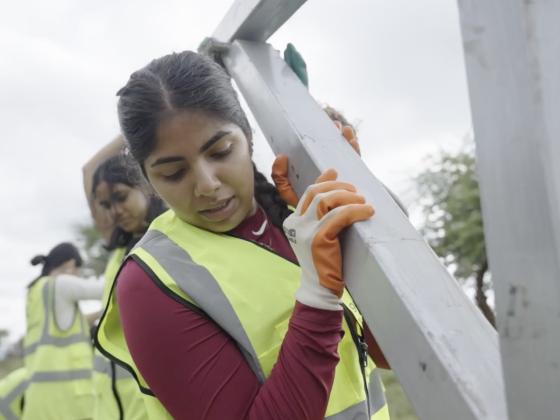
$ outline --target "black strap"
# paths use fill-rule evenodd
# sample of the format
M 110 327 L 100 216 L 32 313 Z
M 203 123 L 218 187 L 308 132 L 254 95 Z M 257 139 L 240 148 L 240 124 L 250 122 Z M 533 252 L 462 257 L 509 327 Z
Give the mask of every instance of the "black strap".
M 368 347 L 363 335 L 363 330 L 358 334 L 357 327 L 358 323 L 350 309 L 344 304 L 342 304 L 344 317 L 347 324 L 358 353 L 360 365 L 366 397 L 366 401 L 368 413 L 368 419 L 372 418 L 371 417 L 370 400 L 368 387 L 365 369 L 368 364 Z
M 124 412 L 121 399 L 119 393 L 117 389 L 116 378 L 116 365 L 114 361 L 110 359 L 111 379 L 111 384 L 112 392 L 114 396 L 117 406 L 119 414 L 119 420 L 124 420 Z

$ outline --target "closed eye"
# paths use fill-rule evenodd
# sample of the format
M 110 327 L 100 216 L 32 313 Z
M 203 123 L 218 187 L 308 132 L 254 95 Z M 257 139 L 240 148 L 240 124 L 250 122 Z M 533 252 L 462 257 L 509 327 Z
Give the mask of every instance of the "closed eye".
M 128 194 L 120 193 L 116 193 L 118 194 L 114 194 L 112 198 L 113 198 L 114 201 L 121 203 L 127 200 Z
M 162 175 L 165 180 L 173 182 L 175 181 L 179 181 L 183 176 L 185 173 L 185 168 L 182 168 L 170 174 L 168 174 Z
M 110 209 L 110 204 L 106 201 L 103 201 L 99 202 L 99 205 L 103 208 L 107 210 Z
M 232 151 L 233 147 L 233 143 L 231 143 L 223 150 L 217 151 L 212 153 L 211 156 L 211 157 L 219 160 L 229 155 Z

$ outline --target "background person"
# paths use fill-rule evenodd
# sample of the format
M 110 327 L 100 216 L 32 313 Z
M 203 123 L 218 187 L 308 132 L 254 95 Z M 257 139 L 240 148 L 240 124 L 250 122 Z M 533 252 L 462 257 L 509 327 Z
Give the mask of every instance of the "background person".
M 105 308 L 108 295 L 122 261 L 126 254 L 145 232 L 150 222 L 166 208 L 161 200 L 154 195 L 147 194 L 141 178 L 134 175 L 134 169 L 127 166 L 121 152 L 104 161 L 95 171 L 90 182 L 85 184 L 90 186 L 88 201 L 95 201 L 94 206 L 107 212 L 113 222 L 113 227 L 106 247 L 111 253 L 105 272 L 105 278 L 102 307 Z M 139 420 L 148 418 L 142 395 L 135 381 L 129 372 L 108 359 L 95 349 L 93 382 L 95 390 L 94 419 L 114 419 Z
M 61 243 L 53 248 L 47 255 L 38 255 L 31 260 L 31 265 L 42 265 L 41 275 L 28 285 L 26 308 L 27 326 L 24 341 L 24 362 L 29 378 L 29 385 L 25 395 L 25 407 L 22 419 L 28 420 L 89 419 L 93 410 L 92 375 L 92 351 L 88 324 L 78 305 L 80 300 L 100 299 L 102 291 L 102 283 L 93 281 L 87 281 L 78 276 L 82 261 L 78 249 L 70 243 Z

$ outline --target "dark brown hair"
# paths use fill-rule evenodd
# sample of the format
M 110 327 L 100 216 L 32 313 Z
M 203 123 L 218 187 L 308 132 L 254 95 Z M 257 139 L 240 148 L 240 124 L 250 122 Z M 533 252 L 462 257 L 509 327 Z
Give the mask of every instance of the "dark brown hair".
M 174 53 L 154 60 L 145 67 L 132 74 L 128 82 L 119 92 L 118 112 L 121 129 L 130 149 L 131 154 L 138 163 L 144 173 L 144 161 L 154 149 L 157 129 L 162 120 L 178 112 L 186 110 L 201 111 L 219 119 L 236 124 L 242 130 L 249 142 L 249 146 L 252 152 L 252 132 L 245 114 L 240 104 L 230 78 L 223 68 L 207 57 L 191 51 Z M 281 227 L 283 221 L 291 212 L 279 196 L 276 190 L 254 166 L 255 198 L 267 213 L 274 225 Z

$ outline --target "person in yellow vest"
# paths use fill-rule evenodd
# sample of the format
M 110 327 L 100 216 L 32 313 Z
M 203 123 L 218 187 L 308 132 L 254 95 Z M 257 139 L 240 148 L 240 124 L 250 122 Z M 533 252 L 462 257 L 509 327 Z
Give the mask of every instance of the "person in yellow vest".
M 118 117 L 129 151 L 153 188 L 171 209 L 155 219 L 127 258 L 118 275 L 96 335 L 97 345 L 118 363 L 130 370 L 144 393 L 152 396 L 153 418 L 202 419 L 388 419 L 388 411 L 378 369 L 366 345 L 368 329 L 344 285 L 338 235 L 344 228 L 372 217 L 373 211 L 352 185 L 338 180 L 336 170 L 325 171 L 300 199 L 295 210 L 291 210 L 252 162 L 252 132 L 226 71 L 207 57 L 188 51 L 159 58 L 133 74 L 119 93 Z M 375 362 L 387 364 L 380 356 Z
M 82 259 L 76 247 L 70 243 L 61 243 L 53 248 L 47 255 L 39 255 L 30 260 L 33 265 L 43 264 L 40 276 L 28 285 L 26 308 L 27 326 L 23 344 L 24 362 L 29 378 L 29 384 L 25 394 L 25 407 L 22 418 L 28 420 L 90 419 L 93 407 L 92 374 L 92 350 L 89 326 L 78 305 L 80 300 L 101 299 L 102 283 L 95 281 L 87 281 L 78 276 Z
M 11 372 L 6 376 L 0 380 L 0 420 L 17 420 L 21 418 L 24 405 L 24 393 L 27 387 L 28 381 L 27 382 L 28 377 L 26 369 L 22 367 Z
M 113 222 L 113 228 L 106 248 L 112 252 L 106 268 L 102 307 L 105 308 L 108 296 L 121 263 L 126 254 L 145 232 L 150 222 L 165 210 L 164 204 L 154 195 L 148 196 L 142 187 L 140 178 L 134 176 L 132 168 L 128 168 L 121 153 L 122 141 L 118 140 L 112 143 L 118 147 L 111 148 L 117 153 L 100 164 L 91 175 L 91 181 L 85 181 L 91 172 L 84 170 L 84 180 L 90 191 L 86 190 L 90 207 L 97 206 L 101 209 L 97 214 L 104 210 L 109 213 L 110 218 Z M 93 420 L 142 420 L 148 418 L 143 400 L 144 398 L 133 377 L 129 372 L 105 357 L 95 348 L 93 380 L 95 395 Z

